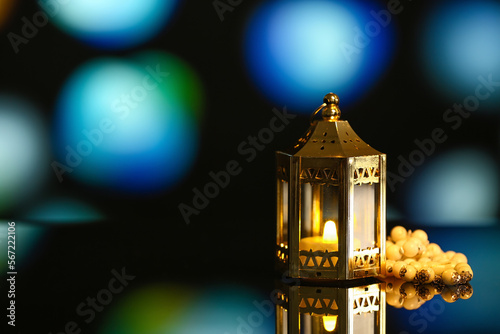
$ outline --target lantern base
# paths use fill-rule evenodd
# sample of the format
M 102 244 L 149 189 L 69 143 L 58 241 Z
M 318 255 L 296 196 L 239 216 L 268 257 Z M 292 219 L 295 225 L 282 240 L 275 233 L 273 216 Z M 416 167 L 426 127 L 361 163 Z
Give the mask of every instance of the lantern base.
M 298 274 L 293 274 L 290 276 L 302 279 L 327 280 L 354 280 L 367 277 L 375 277 L 381 275 L 381 257 L 380 248 L 376 247 L 368 247 L 368 248 L 355 250 L 350 258 L 349 271 L 342 273 L 338 265 L 340 254 L 338 251 L 331 252 L 327 251 L 299 250 L 299 263 Z M 283 272 L 287 271 L 289 260 L 289 248 L 283 244 L 276 247 L 276 268 Z

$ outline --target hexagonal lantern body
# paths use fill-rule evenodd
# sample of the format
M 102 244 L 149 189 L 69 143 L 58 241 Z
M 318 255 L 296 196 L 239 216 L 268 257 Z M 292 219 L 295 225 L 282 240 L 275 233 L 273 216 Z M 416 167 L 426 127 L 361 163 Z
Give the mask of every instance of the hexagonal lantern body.
M 311 126 L 305 135 L 289 150 L 277 152 L 277 264 L 280 270 L 290 277 L 309 279 L 346 280 L 379 275 L 385 260 L 385 191 L 386 155 L 377 151 L 364 142 L 353 130 L 347 121 L 339 120 L 340 111 L 337 106 L 338 100 L 334 94 L 330 94 L 325 97 L 325 102 L 315 113 L 322 110 L 323 120 L 311 121 Z M 329 99 L 329 95 L 334 95 L 333 102 Z

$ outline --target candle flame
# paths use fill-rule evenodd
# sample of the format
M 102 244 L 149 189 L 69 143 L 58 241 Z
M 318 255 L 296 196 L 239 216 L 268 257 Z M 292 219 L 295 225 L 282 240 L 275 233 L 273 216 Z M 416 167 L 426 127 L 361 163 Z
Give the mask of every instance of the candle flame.
M 336 243 L 338 243 L 338 236 L 335 222 L 330 220 L 325 223 L 324 228 L 323 238 L 323 242 Z
M 330 332 L 334 331 L 336 327 L 338 315 L 333 315 L 331 316 L 323 316 L 323 321 L 324 327 L 326 331 Z

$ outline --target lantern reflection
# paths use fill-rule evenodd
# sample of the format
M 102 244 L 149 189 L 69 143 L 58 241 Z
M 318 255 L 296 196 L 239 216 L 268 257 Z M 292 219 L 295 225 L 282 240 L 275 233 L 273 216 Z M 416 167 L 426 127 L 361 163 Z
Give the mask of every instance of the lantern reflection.
M 385 333 L 385 294 L 384 283 L 370 283 L 363 279 L 364 284 L 348 287 L 316 286 L 300 286 L 280 285 L 276 310 L 276 334 L 298 334 L 353 333 Z

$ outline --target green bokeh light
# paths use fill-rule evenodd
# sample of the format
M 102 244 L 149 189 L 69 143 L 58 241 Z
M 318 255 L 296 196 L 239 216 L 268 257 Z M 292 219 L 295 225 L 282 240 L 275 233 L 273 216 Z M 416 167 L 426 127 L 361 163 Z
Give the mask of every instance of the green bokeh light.
M 175 330 L 185 316 L 189 304 L 193 298 L 194 294 L 191 290 L 183 286 L 172 284 L 157 284 L 137 289 L 130 293 L 123 299 L 114 304 L 110 314 L 106 321 L 99 331 L 100 334 L 135 334 L 139 333 L 144 334 L 176 333 Z
M 203 89 L 200 78 L 193 70 L 190 64 L 186 63 L 180 58 L 170 54 L 160 51 L 146 51 L 138 54 L 135 58 L 137 62 L 145 68 L 159 66 L 159 68 L 167 71 L 170 75 L 159 86 L 162 91 L 164 96 L 171 102 L 185 110 L 196 122 L 201 120 L 204 101 L 204 96 Z

